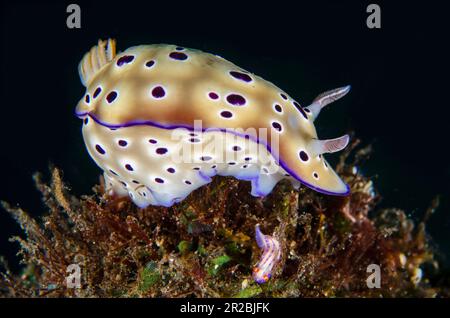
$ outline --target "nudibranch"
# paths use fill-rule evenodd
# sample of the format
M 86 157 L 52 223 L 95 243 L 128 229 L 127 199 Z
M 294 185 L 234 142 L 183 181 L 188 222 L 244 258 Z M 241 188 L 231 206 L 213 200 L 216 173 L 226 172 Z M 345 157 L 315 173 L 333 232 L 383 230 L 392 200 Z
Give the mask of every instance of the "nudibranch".
M 329 91 L 318 96 L 310 106 L 304 108 L 286 93 L 271 83 L 218 56 L 191 49 L 166 44 L 134 46 L 116 55 L 115 40 L 100 41 L 83 58 L 79 65 L 79 73 L 86 92 L 76 107 L 76 115 L 83 120 L 82 133 L 89 154 L 103 171 L 107 190 L 117 196 L 129 196 L 141 209 L 149 205 L 170 206 L 182 200 L 194 190 L 210 182 L 213 175 L 233 176 L 239 179 L 251 181 L 253 196 L 266 196 L 281 179 L 289 179 L 296 188 L 303 184 L 319 192 L 335 195 L 348 195 L 349 188 L 327 163 L 322 154 L 335 152 L 344 148 L 349 140 L 348 134 L 336 139 L 319 140 L 313 123 L 324 106 L 344 96 L 349 90 L 348 86 Z
M 255 228 L 255 236 L 258 247 L 262 250 L 262 254 L 260 260 L 257 264 L 253 269 L 253 277 L 256 282 L 260 284 L 267 282 L 271 277 L 271 272 L 275 265 L 281 258 L 281 251 L 280 244 L 278 240 L 272 236 L 264 235 L 260 230 L 259 224 L 257 224 Z

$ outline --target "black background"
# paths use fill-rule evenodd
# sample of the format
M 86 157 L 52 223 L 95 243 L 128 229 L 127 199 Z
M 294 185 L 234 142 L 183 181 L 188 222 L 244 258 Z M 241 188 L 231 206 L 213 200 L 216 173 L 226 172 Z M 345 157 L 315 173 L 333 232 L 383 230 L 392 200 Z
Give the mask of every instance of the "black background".
M 356 1 L 317 2 L 294 5 L 283 1 L 202 2 L 198 1 L 126 1 L 73 1 L 81 6 L 81 29 L 67 29 L 66 22 L 68 1 L 32 1 L 2 2 L 1 19 L 1 50 L 0 199 L 19 205 L 37 217 L 45 210 L 31 177 L 35 171 L 46 172 L 50 162 L 62 168 L 74 194 L 90 193 L 90 188 L 97 182 L 100 172 L 85 150 L 80 129 L 81 121 L 73 115 L 74 107 L 85 91 L 78 77 L 77 66 L 83 55 L 101 38 L 115 37 L 120 51 L 138 44 L 170 43 L 218 54 L 244 68 L 274 83 L 305 105 L 323 91 L 348 84 L 353 85 L 350 94 L 321 113 L 316 125 L 320 138 L 332 138 L 353 130 L 364 143 L 373 143 L 375 151 L 371 160 L 361 167 L 363 173 L 373 177 L 375 185 L 383 197 L 380 207 L 398 207 L 406 210 L 415 220 L 419 220 L 433 197 L 440 194 L 442 205 L 430 221 L 428 231 L 444 255 L 450 255 L 450 212 L 448 208 L 450 167 L 446 153 L 448 146 L 448 80 L 446 43 L 449 39 L 444 8 L 436 3 L 403 1 L 396 4 L 372 1 L 381 5 L 382 28 L 378 30 L 367 29 L 366 23 L 368 2 Z M 0 255 L 5 255 L 14 265 L 16 246 L 8 242 L 8 237 L 22 233 L 20 229 L 4 211 L 0 209 Z

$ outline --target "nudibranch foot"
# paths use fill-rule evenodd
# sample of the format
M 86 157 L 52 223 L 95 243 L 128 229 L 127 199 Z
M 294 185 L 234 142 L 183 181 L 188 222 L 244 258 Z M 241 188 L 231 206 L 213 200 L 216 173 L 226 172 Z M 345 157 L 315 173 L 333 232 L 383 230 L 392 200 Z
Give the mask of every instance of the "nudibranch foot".
M 281 258 L 281 249 L 279 241 L 275 238 L 273 236 L 265 235 L 261 232 L 259 224 L 255 225 L 255 237 L 258 247 L 262 250 L 262 254 L 259 261 L 253 270 L 253 277 L 255 281 L 259 284 L 266 283 L 270 279 L 272 275 L 271 273 L 273 269 L 280 260 Z
M 251 181 L 252 187 L 251 194 L 255 196 L 267 196 L 278 181 L 284 178 L 289 179 L 295 187 L 299 185 L 298 181 L 288 176 L 286 171 L 277 165 L 275 160 L 265 147 L 247 138 L 217 130 L 202 132 L 193 132 L 186 128 L 170 129 L 162 129 L 147 125 L 137 125 L 113 130 L 98 123 L 94 120 L 88 120 L 83 126 L 83 134 L 85 138 L 88 152 L 103 171 L 107 192 L 119 196 L 129 196 L 136 205 L 142 208 L 152 205 L 157 205 L 169 207 L 185 198 L 194 190 L 211 182 L 213 176 L 233 176 L 240 180 Z M 223 145 L 227 145 L 234 150 L 231 155 Z M 195 143 L 191 142 L 195 133 Z M 192 151 L 192 147 L 196 147 L 196 151 Z
M 258 175 L 255 179 L 251 180 L 252 190 L 251 189 L 251 194 L 256 197 L 266 196 L 267 195 L 272 191 L 275 186 L 283 177 L 283 175 L 277 174 L 260 174 L 262 175 Z

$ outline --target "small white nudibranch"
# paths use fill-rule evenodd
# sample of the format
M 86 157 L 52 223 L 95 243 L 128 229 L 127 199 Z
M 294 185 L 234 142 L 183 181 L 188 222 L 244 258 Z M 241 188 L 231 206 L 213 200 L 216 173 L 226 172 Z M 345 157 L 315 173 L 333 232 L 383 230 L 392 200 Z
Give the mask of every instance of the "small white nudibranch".
M 271 276 L 271 272 L 276 264 L 281 258 L 281 250 L 279 241 L 275 238 L 271 236 L 263 234 L 260 230 L 259 224 L 257 224 L 255 228 L 255 236 L 257 244 L 262 250 L 262 254 L 260 260 L 254 268 L 253 271 L 253 277 L 256 282 L 260 284 L 267 282 Z

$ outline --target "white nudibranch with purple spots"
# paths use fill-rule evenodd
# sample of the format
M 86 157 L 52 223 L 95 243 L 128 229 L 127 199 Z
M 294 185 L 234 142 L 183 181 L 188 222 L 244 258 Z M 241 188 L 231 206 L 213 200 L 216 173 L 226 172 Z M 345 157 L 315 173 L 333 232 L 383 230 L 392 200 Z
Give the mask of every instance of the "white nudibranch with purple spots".
M 253 269 L 253 277 L 256 282 L 260 284 L 267 282 L 271 277 L 271 273 L 273 269 L 276 264 L 281 258 L 281 250 L 279 241 L 275 238 L 271 236 L 263 234 L 260 230 L 259 224 L 257 224 L 255 228 L 255 237 L 258 247 L 262 250 L 262 254 L 260 260 L 257 264 Z
M 319 140 L 313 123 L 324 106 L 344 96 L 350 90 L 349 86 L 329 91 L 318 96 L 310 106 L 304 108 L 276 86 L 220 57 L 199 51 L 166 44 L 136 46 L 116 55 L 114 40 L 101 41 L 86 54 L 79 65 L 80 78 L 86 87 L 86 93 L 76 107 L 76 115 L 84 120 L 82 132 L 88 152 L 103 172 L 108 192 L 117 196 L 129 196 L 135 204 L 142 208 L 152 205 L 169 206 L 181 201 L 194 190 L 210 182 L 213 175 L 233 176 L 239 179 L 251 181 L 253 196 L 267 196 L 279 181 L 286 178 L 297 188 L 302 184 L 322 193 L 337 195 L 348 195 L 349 188 L 326 162 L 322 154 L 339 151 L 347 145 L 349 139 L 348 134 L 336 139 Z

